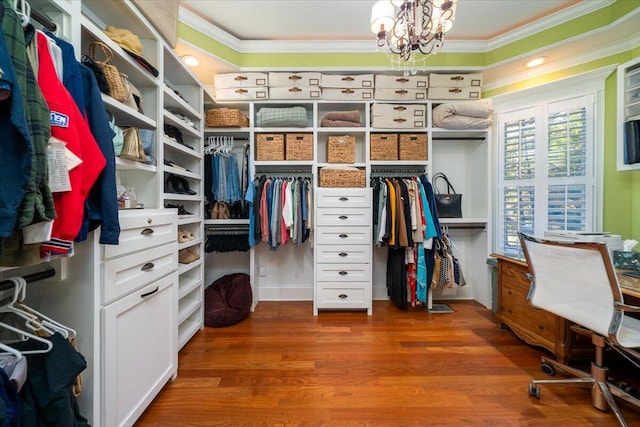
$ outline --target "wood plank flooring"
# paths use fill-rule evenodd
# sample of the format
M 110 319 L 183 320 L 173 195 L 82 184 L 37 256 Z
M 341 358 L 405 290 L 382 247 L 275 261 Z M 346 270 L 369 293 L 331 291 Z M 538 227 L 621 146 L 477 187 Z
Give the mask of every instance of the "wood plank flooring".
M 523 343 L 507 329 L 497 330 L 491 311 L 474 302 L 449 302 L 455 313 L 428 313 L 424 308 L 401 311 L 388 301 L 374 301 L 373 316 L 360 312 L 322 312 L 314 318 L 311 302 L 260 302 L 255 312 L 239 324 L 225 328 L 204 328 L 180 351 L 178 378 L 166 386 L 139 420 L 137 426 L 408 426 L 618 426 L 612 413 L 599 411 L 591 405 L 589 389 L 555 386 L 551 388 L 541 387 L 541 401 L 529 397 L 527 387 L 531 378 L 547 378 L 540 370 L 541 350 Z M 640 412 L 620 403 L 629 425 L 640 425 Z

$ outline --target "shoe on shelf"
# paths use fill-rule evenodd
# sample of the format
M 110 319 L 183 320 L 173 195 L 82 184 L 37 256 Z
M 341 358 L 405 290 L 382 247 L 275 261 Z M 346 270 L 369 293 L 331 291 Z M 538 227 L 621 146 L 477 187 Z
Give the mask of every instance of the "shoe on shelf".
M 178 243 L 184 243 L 189 241 L 192 240 L 190 236 L 193 235 L 189 232 L 179 228 L 178 231 Z
M 164 207 L 168 209 L 178 209 L 178 216 L 182 216 L 195 215 L 192 213 L 187 211 L 182 204 L 178 205 L 170 204 L 165 204 Z
M 167 166 L 186 171 L 188 171 L 190 170 L 170 160 L 165 159 L 164 161 L 164 165 Z
M 187 248 L 186 248 L 179 251 L 179 263 L 186 264 L 188 264 L 197 260 L 201 257 L 196 253 Z
M 198 192 L 191 190 L 188 181 L 184 178 L 170 173 L 168 179 L 171 180 L 171 186 L 173 187 L 174 193 L 192 195 L 196 195 Z

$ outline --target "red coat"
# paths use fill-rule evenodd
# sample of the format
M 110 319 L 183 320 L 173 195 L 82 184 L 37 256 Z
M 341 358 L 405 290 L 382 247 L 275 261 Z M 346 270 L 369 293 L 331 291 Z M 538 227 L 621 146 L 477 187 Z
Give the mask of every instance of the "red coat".
M 48 252 L 63 253 L 68 253 L 73 241 L 77 236 L 81 227 L 84 211 L 84 203 L 93 185 L 105 166 L 106 161 L 85 120 L 71 96 L 59 79 L 54 67 L 48 45 L 50 41 L 42 32 L 38 31 L 37 36 L 37 46 L 39 59 L 38 82 L 41 90 L 50 110 L 51 122 L 51 135 L 67 143 L 66 147 L 82 160 L 81 164 L 69 172 L 71 191 L 53 193 L 56 217 L 54 221 L 51 241 L 43 243 L 41 249 Z

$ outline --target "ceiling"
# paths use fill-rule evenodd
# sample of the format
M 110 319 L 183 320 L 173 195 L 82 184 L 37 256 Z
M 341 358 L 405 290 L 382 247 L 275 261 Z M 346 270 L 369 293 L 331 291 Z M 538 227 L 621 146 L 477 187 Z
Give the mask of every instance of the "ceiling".
M 370 12 L 375 0 L 179 0 L 181 21 L 193 26 L 194 22 L 228 46 L 239 52 L 300 52 L 301 46 L 308 52 L 376 52 L 375 36 L 369 30 Z M 486 52 L 610 4 L 614 0 L 458 0 L 454 27 L 446 36 L 443 52 Z M 637 43 L 640 13 L 613 28 L 603 27 L 601 31 L 593 31 L 528 55 L 548 55 L 554 65 L 547 72 L 597 58 L 613 44 L 632 40 Z M 194 46 L 178 41 L 174 50 L 180 55 L 190 54 L 201 58 L 201 65 L 192 69 L 206 86 L 213 86 L 213 73 L 237 71 L 221 63 Z M 484 86 L 505 84 L 505 78 L 514 78 L 533 71 L 524 69 L 525 55 L 520 58 L 513 58 L 483 70 Z
M 369 29 L 371 8 L 375 1 L 371 0 L 232 0 L 180 0 L 178 4 L 240 40 L 280 41 L 289 40 L 333 41 L 337 40 L 360 41 L 372 40 L 373 36 Z M 454 27 L 447 35 L 447 40 L 489 40 L 580 2 L 576 0 L 458 0 L 456 19 Z

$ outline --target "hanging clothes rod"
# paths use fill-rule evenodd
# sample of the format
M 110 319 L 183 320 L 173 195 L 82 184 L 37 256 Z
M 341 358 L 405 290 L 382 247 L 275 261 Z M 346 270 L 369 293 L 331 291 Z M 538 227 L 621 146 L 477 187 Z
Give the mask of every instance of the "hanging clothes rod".
M 376 169 L 371 171 L 371 175 L 390 174 L 401 175 L 417 175 L 425 173 L 424 169 L 405 169 L 407 168 L 402 169 Z
M 48 278 L 55 276 L 56 270 L 52 268 L 42 271 L 22 276 L 27 283 L 31 283 Z M 2 291 L 13 288 L 15 285 L 12 281 L 8 280 L 0 281 L 0 291 Z
M 301 174 L 311 176 L 312 172 L 308 169 L 280 169 L 276 170 L 255 170 L 255 176 L 266 175 L 264 176 L 280 175 Z
M 34 9 L 31 9 L 30 13 L 30 17 L 40 24 L 46 29 L 50 31 L 55 33 L 58 27 L 56 23 L 50 18 L 45 14 Z
M 486 227 L 487 226 L 481 224 L 475 225 L 455 224 L 446 224 L 447 229 L 485 229 Z
M 432 139 L 435 140 L 443 140 L 441 141 L 450 140 L 477 140 L 481 141 L 486 140 L 486 137 L 480 136 L 474 137 L 470 136 L 460 137 L 451 137 L 437 136 L 433 136 Z

